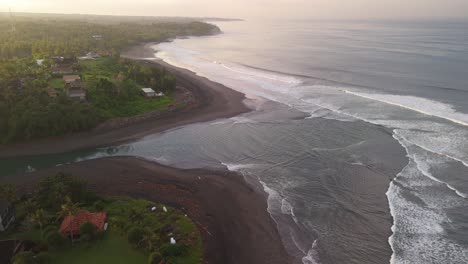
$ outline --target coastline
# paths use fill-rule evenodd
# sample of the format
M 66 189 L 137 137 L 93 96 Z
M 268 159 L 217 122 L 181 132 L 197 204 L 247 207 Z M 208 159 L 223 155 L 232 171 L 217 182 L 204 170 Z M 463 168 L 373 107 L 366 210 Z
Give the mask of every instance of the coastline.
M 55 154 L 115 145 L 137 140 L 151 134 L 194 123 L 210 121 L 220 118 L 227 118 L 251 111 L 243 102 L 246 96 L 221 84 L 213 82 L 190 71 L 176 67 L 160 61 L 145 61 L 144 63 L 153 67 L 164 68 L 176 76 L 178 84 L 191 94 L 193 102 L 188 106 L 151 117 L 119 127 L 106 129 L 98 129 L 57 137 L 53 137 L 9 144 L 0 147 L 0 158 L 11 158 L 21 156 L 27 156 L 49 154 Z M 122 57 L 137 60 L 154 57 L 154 51 L 150 48 L 150 44 L 143 44 L 133 47 L 123 52 Z
M 257 190 L 245 181 L 241 175 L 227 171 L 214 171 L 201 169 L 189 170 L 184 170 L 172 168 L 133 157 L 115 157 L 87 161 L 43 170 L 31 173 L 20 174 L 15 177 L 9 177 L 9 181 L 19 186 L 20 192 L 28 192 L 34 188 L 34 184 L 42 177 L 59 172 L 69 173 L 87 180 L 91 189 L 103 195 L 120 196 L 129 196 L 167 204 L 181 209 L 196 222 L 202 235 L 205 249 L 205 263 L 218 263 L 235 264 L 239 263 L 272 264 L 283 264 L 292 262 L 283 245 L 275 224 L 267 211 L 266 194 Z

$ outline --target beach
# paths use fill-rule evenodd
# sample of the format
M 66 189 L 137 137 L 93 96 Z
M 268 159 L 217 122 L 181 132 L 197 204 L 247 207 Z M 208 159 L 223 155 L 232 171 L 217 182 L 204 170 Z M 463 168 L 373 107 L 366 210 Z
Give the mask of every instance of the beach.
M 198 226 L 203 238 L 205 250 L 205 263 L 226 263 L 279 264 L 292 263 L 283 246 L 275 225 L 267 211 L 265 195 L 258 191 L 255 186 L 248 185 L 241 176 L 235 173 L 226 171 L 215 171 L 199 169 L 195 170 L 185 170 L 175 169 L 132 157 L 116 157 L 86 161 L 25 174 L 9 178 L 8 181 L 17 184 L 22 192 L 33 190 L 35 183 L 43 177 L 60 172 L 65 172 L 84 179 L 88 182 L 90 189 L 101 195 L 118 196 L 129 196 L 166 204 L 183 210 Z
M 102 195 L 119 196 L 129 196 L 167 204 L 183 210 L 198 226 L 203 238 L 205 250 L 205 263 L 293 263 L 284 247 L 275 223 L 267 211 L 266 195 L 261 186 L 246 182 L 242 176 L 234 172 L 197 169 L 198 170 L 183 170 L 168 167 L 133 157 L 116 157 L 84 161 L 40 170 L 30 173 L 22 173 L 2 178 L 2 182 L 11 182 L 17 185 L 22 192 L 32 191 L 36 182 L 42 177 L 59 172 L 65 172 L 84 179 L 88 182 L 92 190 Z M 0 147 L 0 158 L 13 158 L 28 155 L 56 154 L 99 147 L 112 146 L 137 140 L 148 135 L 190 124 L 235 116 L 250 111 L 243 102 L 246 98 L 240 93 L 196 75 L 189 71 L 174 67 L 161 61 L 150 62 L 140 61 L 153 67 L 163 67 L 176 76 L 181 92 L 189 93 L 190 101 L 184 108 L 169 111 L 153 117 L 127 121 L 127 125 L 113 124 L 106 130 L 109 123 L 102 125 L 95 130 L 61 137 L 19 143 Z M 124 57 L 137 60 L 151 57 L 153 52 L 149 44 L 137 46 L 125 52 Z
M 106 129 L 98 128 L 94 130 L 62 136 L 21 142 L 0 146 L 0 158 L 7 158 L 30 155 L 54 154 L 117 145 L 136 140 L 148 135 L 193 123 L 203 122 L 220 118 L 228 118 L 249 111 L 243 102 L 245 98 L 243 94 L 230 89 L 220 84 L 210 81 L 187 70 L 175 67 L 160 61 L 141 61 L 153 67 L 164 68 L 176 76 L 178 86 L 183 87 L 183 92 L 189 92 L 192 100 L 190 104 L 184 107 L 168 111 L 163 114 L 124 125 Z M 150 44 L 134 46 L 123 53 L 122 57 L 138 60 L 154 57 Z

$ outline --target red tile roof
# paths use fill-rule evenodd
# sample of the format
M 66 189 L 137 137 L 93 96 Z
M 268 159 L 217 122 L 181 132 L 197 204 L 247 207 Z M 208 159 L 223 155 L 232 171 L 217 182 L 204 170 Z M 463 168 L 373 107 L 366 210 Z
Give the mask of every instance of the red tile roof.
M 87 211 L 80 211 L 74 215 L 65 217 L 60 227 L 60 232 L 66 235 L 70 235 L 70 228 L 73 235 L 79 235 L 80 231 L 80 226 L 85 223 L 89 222 L 95 225 L 98 231 L 103 231 L 105 223 L 107 219 L 106 213 L 102 212 L 95 213 L 91 213 Z

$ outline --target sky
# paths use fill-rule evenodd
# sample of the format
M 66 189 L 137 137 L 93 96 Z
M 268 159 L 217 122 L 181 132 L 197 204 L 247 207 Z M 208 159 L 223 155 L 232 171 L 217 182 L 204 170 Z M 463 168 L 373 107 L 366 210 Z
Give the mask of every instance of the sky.
M 64 13 L 119 15 L 170 16 L 179 16 L 249 18 L 284 18 L 317 19 L 422 19 L 468 18 L 468 0 L 0 0 L 0 11 L 8 11 L 10 7 L 13 12 Z

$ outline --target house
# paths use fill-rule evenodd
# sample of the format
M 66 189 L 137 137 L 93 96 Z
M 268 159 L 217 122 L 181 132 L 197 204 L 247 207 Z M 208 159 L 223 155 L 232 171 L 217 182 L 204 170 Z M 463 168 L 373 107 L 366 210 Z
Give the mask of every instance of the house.
M 151 88 L 142 88 L 141 91 L 142 89 L 142 93 L 144 96 L 149 98 L 156 97 L 156 92 Z
M 70 84 L 78 80 L 82 80 L 81 79 L 79 75 L 64 75 L 63 78 L 63 82 L 64 80 L 65 84 Z
M 93 224 L 96 228 L 98 232 L 106 231 L 107 227 L 107 216 L 105 212 L 101 212 L 93 213 L 83 210 L 72 216 L 67 216 L 63 221 L 60 227 L 60 232 L 68 237 L 71 233 L 74 236 L 80 236 L 80 229 L 81 225 L 88 222 Z
M 52 69 L 52 73 L 55 74 L 69 74 L 74 72 L 74 69 L 72 65 L 55 65 Z
M 4 200 L 0 200 L 0 232 L 6 231 L 12 223 L 16 220 L 15 215 L 15 210 L 12 204 Z
M 74 81 L 66 84 L 67 94 L 69 98 L 74 99 L 81 101 L 87 100 L 86 99 L 86 91 L 82 82 L 80 79 L 78 79 Z

